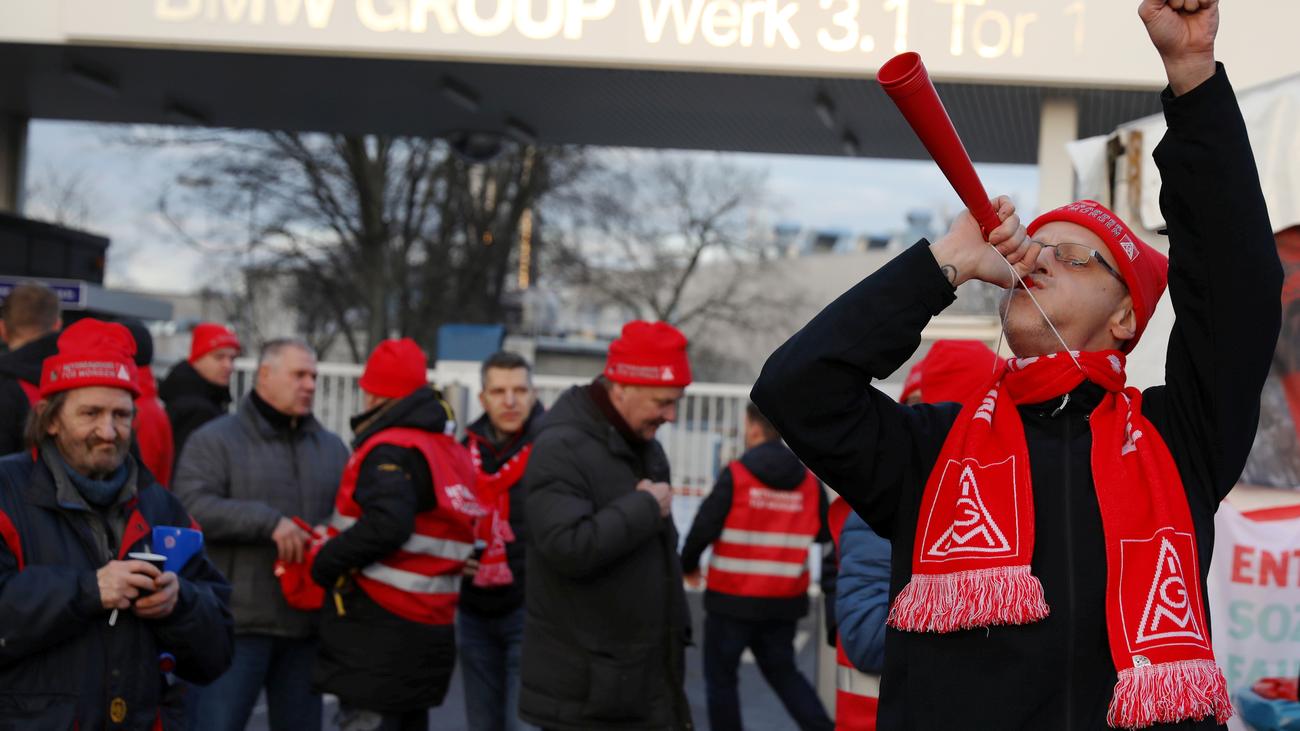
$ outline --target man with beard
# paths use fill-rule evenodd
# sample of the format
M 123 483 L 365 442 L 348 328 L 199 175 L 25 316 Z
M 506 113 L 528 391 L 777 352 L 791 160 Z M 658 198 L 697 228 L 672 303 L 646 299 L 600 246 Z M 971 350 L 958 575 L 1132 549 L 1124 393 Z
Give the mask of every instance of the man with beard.
M 476 543 L 483 551 L 468 563 L 462 586 L 457 632 L 460 663 L 463 671 L 468 726 L 479 731 L 513 731 L 518 728 L 519 664 L 523 638 L 526 530 L 523 478 L 530 458 L 536 427 L 543 412 L 533 387 L 531 365 L 519 354 L 504 351 L 493 354 L 482 363 L 480 401 L 485 413 L 468 427 L 465 441 L 477 473 L 475 493 L 488 514 L 476 523 Z
M 543 420 L 525 478 L 530 545 L 527 558 L 526 621 L 521 674 L 520 715 L 525 721 L 559 731 L 587 729 L 693 729 L 684 689 L 684 649 L 689 640 L 690 624 L 677 553 L 677 533 L 671 519 L 670 469 L 664 450 L 655 437 L 659 426 L 677 419 L 677 406 L 691 380 L 686 338 L 668 323 L 635 321 L 625 324 L 621 336 L 610 345 L 604 374 L 588 385 L 573 387 L 561 395 Z
M 428 727 L 428 708 L 442 704 L 454 668 L 456 648 L 454 621 L 462 572 L 473 547 L 472 521 L 481 514 L 470 490 L 475 475 L 466 452 L 451 436 L 456 428 L 450 410 L 438 392 L 428 387 L 426 357 L 412 339 L 384 340 L 370 357 L 359 383 L 367 409 L 352 420 L 355 450 L 344 473 L 329 526 L 330 536 L 312 562 L 312 579 L 331 592 L 322 611 L 321 649 L 313 671 L 314 688 L 338 695 L 340 731 L 418 731 Z
M 770 357 L 752 395 L 796 453 L 893 546 L 889 614 L 879 724 L 890 729 L 1013 728 L 1221 728 L 1233 710 L 1210 644 L 1205 588 L 1218 504 L 1236 482 L 1253 443 L 1261 392 L 1278 332 L 1281 270 L 1244 122 L 1214 45 L 1220 15 L 1217 0 L 1142 0 L 1137 10 L 1164 65 L 1169 83 L 1161 98 L 1169 130 L 1153 153 L 1162 176 L 1161 207 L 1169 229 L 1169 258 L 1142 242 L 1126 224 L 1096 201 L 1078 201 L 1047 212 L 1024 228 L 1005 197 L 993 202 L 1003 223 L 985 236 L 968 212 L 934 243 L 922 241 L 841 296 Z M 901 406 L 870 384 L 894 371 L 916 348 L 926 323 L 955 299 L 955 287 L 974 278 L 1008 287 L 1002 322 L 1014 353 L 965 404 Z M 1125 356 L 1142 335 L 1167 281 L 1176 318 L 1169 340 L 1165 384 L 1140 391 L 1125 384 Z
M 138 463 L 129 455 L 137 385 L 131 336 L 122 325 L 85 318 L 67 329 L 58 340 L 58 353 L 45 360 L 27 434 L 31 450 L 0 459 L 0 688 L 0 726 L 7 728 L 171 728 L 163 708 L 178 709 L 170 674 L 194 682 L 208 682 L 222 673 L 231 661 L 233 635 L 226 582 L 200 551 L 175 573 L 134 557 L 138 551 L 151 556 L 152 526 L 191 527 L 192 521 L 176 499 L 155 481 L 144 481 Z
M 201 323 L 193 329 L 189 359 L 176 364 L 166 376 L 159 389 L 159 396 L 164 403 L 173 434 L 175 457 L 180 458 L 183 447 L 191 434 L 206 423 L 227 413 L 232 400 L 230 386 L 235 360 L 241 352 L 240 341 L 229 328 L 215 323 Z M 164 480 L 171 475 L 160 475 Z
M 17 285 L 6 298 L 0 312 L 0 335 L 9 351 L 0 355 L 0 455 L 21 451 L 24 446 L 24 432 L 30 407 L 38 398 L 38 386 L 43 360 L 57 352 L 56 337 L 62 325 L 58 295 L 43 284 L 32 282 Z

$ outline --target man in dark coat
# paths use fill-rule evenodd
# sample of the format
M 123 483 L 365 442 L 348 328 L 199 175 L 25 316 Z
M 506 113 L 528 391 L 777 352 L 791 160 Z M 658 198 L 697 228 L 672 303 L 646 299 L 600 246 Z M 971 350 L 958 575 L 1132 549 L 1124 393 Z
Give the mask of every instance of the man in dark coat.
M 427 359 L 414 340 L 384 340 L 368 360 L 360 385 L 367 410 L 353 418 L 354 452 L 345 471 L 330 524 L 330 536 L 312 561 L 312 580 L 329 591 L 322 613 L 321 646 L 312 676 L 315 689 L 338 695 L 340 731 L 418 731 L 428 727 L 428 711 L 443 702 L 455 664 L 456 640 L 453 621 L 464 564 L 473 549 L 472 524 L 478 505 L 465 501 L 474 475 L 467 454 L 451 435 L 456 425 L 440 394 L 427 386 Z
M 1219 5 L 1213 0 L 1142 0 L 1139 12 L 1165 65 L 1170 85 L 1161 96 L 1169 129 L 1154 153 L 1162 178 L 1161 205 L 1169 232 L 1168 282 L 1176 320 L 1169 340 L 1165 386 L 1122 390 L 1124 355 L 1146 324 L 1163 284 L 1163 257 L 1099 204 L 1084 200 L 1044 214 L 1025 231 L 1005 198 L 995 202 L 1004 223 L 985 237 L 968 213 L 931 246 L 923 241 L 841 296 L 771 356 L 752 396 L 799 456 L 893 546 L 890 618 L 878 722 L 886 729 L 1013 728 L 1102 729 L 1111 726 L 1217 729 L 1231 712 L 1222 673 L 1213 665 L 1204 601 L 1216 506 L 1237 480 L 1253 441 L 1260 393 L 1279 328 L 1280 267 L 1244 123 L 1222 66 L 1213 57 Z M 954 287 L 973 277 L 1010 287 L 1004 324 L 1015 358 L 1003 365 L 982 399 L 960 404 L 901 406 L 870 384 L 892 372 L 915 350 L 926 322 L 954 300 Z M 975 457 L 1015 448 L 1012 461 L 958 459 L 972 443 Z M 953 562 L 992 568 L 956 576 L 945 568 Z M 997 619 L 952 622 L 974 609 Z M 977 594 L 967 588 L 1000 584 L 1011 591 Z M 952 594 L 927 593 L 929 587 L 952 587 Z M 1061 373 L 1056 383 L 1036 379 Z
M 738 680 L 738 670 L 744 650 L 751 649 L 762 675 L 801 730 L 828 731 L 834 726 L 813 687 L 797 668 L 794 644 L 797 621 L 808 613 L 808 549 L 814 544 L 831 542 L 827 520 L 828 501 L 823 487 L 784 444 L 770 422 L 751 403 L 747 405 L 744 427 L 745 453 L 721 472 L 712 490 L 700 506 L 681 552 L 682 569 L 689 581 L 699 580 L 701 554 L 712 544 L 714 549 L 704 600 L 705 613 L 704 666 L 711 728 L 742 728 Z
M 289 606 L 274 571 L 276 560 L 300 564 L 310 544 L 310 534 L 295 523 L 295 517 L 317 526 L 328 518 L 348 454 L 346 445 L 312 416 L 318 366 L 313 349 L 305 341 L 284 337 L 262 345 L 254 390 L 241 401 L 238 411 L 213 420 L 194 433 L 180 455 L 172 487 L 177 496 L 204 529 L 213 563 L 231 580 L 236 635 L 235 652 L 230 671 L 200 691 L 197 713 L 200 730 L 233 731 L 245 728 L 263 688 L 266 692 L 270 726 L 279 729 L 319 729 L 322 716 L 322 699 L 310 689 L 310 675 L 317 644 L 318 613 Z
M 232 656 L 233 630 L 227 603 L 230 588 L 201 551 L 174 572 L 131 557 L 165 547 L 152 545 L 153 526 L 192 527 L 192 521 L 176 499 L 143 472 L 129 453 L 136 387 L 132 339 L 123 326 L 87 318 L 68 328 L 58 340 L 58 353 L 45 361 L 40 393 L 27 434 L 33 450 L 0 459 L 0 682 L 0 727 L 20 729 L 125 729 L 170 728 L 180 689 L 170 675 L 200 683 L 212 681 L 226 669 Z
M 43 361 L 57 352 L 57 334 L 62 326 L 58 296 L 46 286 L 34 282 L 17 285 L 4 300 L 0 320 L 0 335 L 9 351 L 0 355 L 0 456 L 24 449 L 24 431 L 30 407 L 35 399 Z
M 173 434 L 175 459 L 179 459 L 184 445 L 192 433 L 208 422 L 228 413 L 232 399 L 230 386 L 235 360 L 241 351 L 241 344 L 232 330 L 216 323 L 201 323 L 193 329 L 189 359 L 176 364 L 166 376 L 159 388 L 159 396 L 164 403 Z
M 691 379 L 684 336 L 666 323 L 630 322 L 610 347 L 604 374 L 589 385 L 571 388 L 556 401 L 543 420 L 525 479 L 530 537 L 520 713 L 524 721 L 560 731 L 590 729 L 693 729 L 683 687 L 684 649 L 689 640 L 689 621 L 677 552 L 677 534 L 672 523 L 669 463 L 655 436 L 658 426 L 676 419 L 677 405 Z
M 479 399 L 485 413 L 467 428 L 465 442 L 477 473 L 475 492 L 487 513 L 476 527 L 477 558 L 470 560 L 462 583 L 457 632 L 459 661 L 463 672 L 468 727 L 481 731 L 515 731 L 518 727 L 519 666 L 523 639 L 527 528 L 523 480 L 543 409 L 536 397 L 530 364 L 518 354 L 504 351 L 491 355 L 481 366 L 481 390 Z

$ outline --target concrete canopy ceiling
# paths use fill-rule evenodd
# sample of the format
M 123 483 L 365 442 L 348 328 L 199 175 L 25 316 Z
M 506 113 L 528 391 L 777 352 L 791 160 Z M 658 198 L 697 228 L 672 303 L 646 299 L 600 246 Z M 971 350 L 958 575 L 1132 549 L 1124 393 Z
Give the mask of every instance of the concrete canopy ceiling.
M 434 136 L 460 130 L 507 132 L 507 119 L 535 134 L 538 143 L 692 149 L 819 155 L 846 155 L 845 133 L 855 138 L 860 156 L 924 160 L 924 150 L 874 80 L 433 61 L 191 51 L 151 48 L 21 44 L 0 44 L 0 111 L 25 117 L 127 123 L 198 124 L 222 127 Z M 1108 133 L 1121 123 L 1159 111 L 1158 94 L 1148 91 L 944 83 L 938 89 L 970 153 L 977 162 L 1036 163 L 1041 102 L 1050 96 L 1078 99 L 1080 137 Z M 835 127 L 827 127 L 815 108 L 818 95 L 830 100 Z

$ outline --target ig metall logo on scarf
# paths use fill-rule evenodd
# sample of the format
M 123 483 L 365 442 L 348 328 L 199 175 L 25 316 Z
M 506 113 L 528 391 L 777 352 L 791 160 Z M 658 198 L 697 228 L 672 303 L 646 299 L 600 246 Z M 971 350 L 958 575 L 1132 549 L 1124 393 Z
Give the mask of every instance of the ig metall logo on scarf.
M 1160 661 L 1150 660 L 1142 654 L 1164 646 L 1190 645 L 1210 650 L 1209 638 L 1204 625 L 1198 565 L 1193 535 L 1166 526 L 1147 539 L 1121 540 L 1119 609 L 1129 650 L 1134 655 L 1135 666 Z
M 1014 456 L 986 466 L 973 459 L 948 460 L 940 478 L 921 539 L 924 548 L 920 561 L 940 563 L 957 560 L 991 560 L 1002 562 L 1019 554 L 1019 499 Z

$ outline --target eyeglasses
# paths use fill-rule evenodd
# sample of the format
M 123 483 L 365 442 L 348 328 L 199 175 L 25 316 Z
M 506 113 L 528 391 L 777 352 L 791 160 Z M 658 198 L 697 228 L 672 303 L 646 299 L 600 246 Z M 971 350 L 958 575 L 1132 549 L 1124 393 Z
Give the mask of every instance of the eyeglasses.
M 1109 264 L 1105 260 L 1098 251 L 1082 244 L 1072 243 L 1049 244 L 1039 241 L 1034 241 L 1043 248 L 1052 250 L 1054 256 L 1057 261 L 1067 264 L 1071 269 L 1080 270 L 1087 268 L 1093 259 L 1127 288 L 1127 284 L 1121 274 Z

